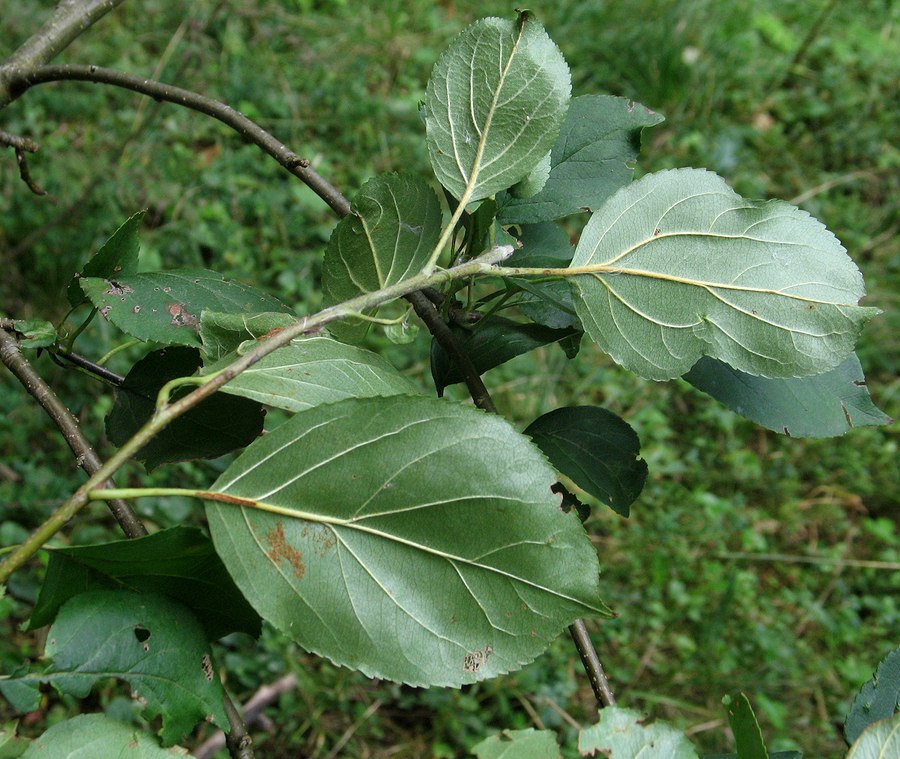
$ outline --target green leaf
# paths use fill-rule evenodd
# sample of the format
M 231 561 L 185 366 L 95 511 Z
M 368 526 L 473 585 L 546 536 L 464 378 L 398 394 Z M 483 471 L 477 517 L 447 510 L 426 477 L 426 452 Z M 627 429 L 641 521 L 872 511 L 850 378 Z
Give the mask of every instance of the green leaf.
M 734 411 L 766 428 L 794 437 L 831 437 L 844 434 L 853 427 L 889 424 L 892 420 L 873 404 L 866 387 L 862 368 L 856 355 L 852 354 L 836 368 L 816 376 L 799 378 L 773 379 L 748 375 L 712 358 L 702 357 L 684 378 L 693 385 Z
M 584 490 L 623 516 L 628 517 L 631 505 L 641 492 L 647 475 L 647 463 L 639 458 L 640 442 L 636 433 L 625 421 L 606 409 L 587 406 L 556 409 L 536 419 L 524 431 L 544 453 L 555 468 Z
M 658 757 L 668 759 L 699 759 L 696 751 L 685 735 L 664 722 L 658 721 L 648 725 L 643 725 L 644 717 L 640 712 L 618 707 L 606 707 L 600 711 L 600 718 L 598 723 L 582 730 L 579 735 L 578 750 L 584 756 L 595 756 L 600 752 L 609 759 L 630 759 Z
M 135 457 L 151 469 L 165 463 L 204 458 L 214 458 L 247 445 L 262 432 L 265 412 L 257 402 L 216 393 L 176 419 L 136 453 Z M 153 416 L 158 392 L 166 383 L 176 378 L 192 376 L 200 366 L 200 355 L 197 349 L 175 346 L 152 352 L 134 365 L 117 391 L 114 404 L 106 420 L 107 433 L 113 445 L 122 446 Z M 176 398 L 190 391 L 191 387 L 172 394 Z
M 847 755 L 846 759 L 887 759 L 900 756 L 900 712 L 892 717 L 870 724 L 853 745 Z
M 521 323 L 497 316 L 483 318 L 472 330 L 453 326 L 451 328 L 460 346 L 469 356 L 479 374 L 483 373 L 537 347 L 558 342 L 574 334 L 574 329 L 553 329 L 537 324 Z M 433 340 L 431 355 L 431 372 L 438 394 L 442 394 L 446 386 L 464 381 L 463 377 L 450 357 L 437 342 Z
M 202 312 L 200 318 L 200 336 L 207 363 L 220 360 L 225 356 L 239 350 L 243 344 L 255 341 L 291 325 L 298 320 L 291 314 L 278 312 L 272 313 L 255 313 L 243 314 L 215 312 L 206 310 Z
M 354 398 L 301 412 L 253 444 L 221 476 L 211 490 L 224 494 L 230 502 L 207 502 L 206 511 L 214 544 L 240 589 L 264 618 L 308 650 L 372 676 L 418 685 L 462 685 L 515 669 L 534 659 L 561 630 L 580 616 L 609 613 L 599 599 L 598 561 L 594 550 L 576 515 L 563 513 L 550 489 L 556 477 L 538 450 L 500 417 L 452 403 L 424 397 Z
M 140 700 L 148 720 L 162 715 L 161 738 L 168 746 L 179 740 L 200 721 L 208 720 L 227 731 L 228 724 L 222 703 L 222 687 L 213 670 L 203 629 L 190 611 L 182 605 L 162 596 L 121 591 L 92 591 L 76 596 L 63 605 L 49 631 L 45 653 L 53 662 L 46 671 L 16 678 L 18 682 L 36 689 L 41 682 L 51 683 L 61 691 L 82 698 L 87 696 L 96 681 L 114 676 L 130 682 L 134 697 Z
M 140 211 L 124 222 L 85 265 L 81 272 L 75 275 L 67 288 L 67 295 L 70 305 L 77 306 L 87 301 L 80 285 L 80 279 L 88 277 L 105 277 L 114 278 L 135 273 L 138 267 L 140 247 L 137 231 L 147 211 Z
M 515 198 L 511 194 L 498 197 L 499 210 L 498 219 L 503 224 L 530 224 L 560 218 L 582 210 L 596 210 L 619 189 L 632 181 L 633 163 L 640 150 L 642 129 L 663 122 L 663 116 L 625 98 L 602 95 L 588 95 L 573 99 L 551 153 L 549 176 L 541 191 L 530 197 Z
M 326 305 L 333 305 L 405 280 L 419 273 L 427 262 L 440 237 L 442 216 L 440 204 L 434 191 L 421 180 L 412 176 L 391 174 L 376 177 L 367 182 L 353 200 L 351 215 L 341 220 L 332 234 L 324 258 L 322 282 Z M 346 324 L 339 323 L 329 328 L 338 336 L 350 340 L 360 338 L 368 326 L 365 322 L 349 320 Z
M 208 270 L 194 269 L 182 269 L 100 278 L 89 277 L 80 280 L 81 288 L 105 318 L 126 333 L 141 340 L 157 342 L 166 345 L 181 345 L 202 347 L 199 332 L 201 314 L 204 310 L 241 314 L 281 311 L 291 313 L 290 309 L 273 297 L 261 291 Z
M 561 759 L 560 751 L 555 733 L 548 730 L 536 730 L 532 728 L 518 730 L 505 730 L 480 742 L 471 749 L 471 753 L 479 759 Z
M 852 704 L 844 725 L 844 734 L 848 745 L 853 744 L 869 724 L 889 717 L 900 710 L 900 648 L 896 648 L 880 662 L 872 680 L 863 685 Z
M 851 352 L 864 323 L 879 311 L 854 305 L 864 294 L 863 278 L 836 238 L 818 220 L 782 201 L 753 202 L 736 195 L 719 176 L 702 170 L 680 169 L 651 174 L 623 188 L 589 220 L 572 261 L 576 309 L 590 337 L 623 366 L 648 379 L 667 379 L 685 374 L 702 355 L 710 355 L 748 374 L 782 378 L 820 374 L 840 364 Z
M 199 529 L 179 526 L 139 538 L 92 545 L 51 550 L 44 580 L 28 626 L 31 630 L 52 623 L 64 602 L 85 591 L 119 589 L 164 595 L 181 603 L 192 611 L 203 627 L 208 641 L 216 640 L 232 632 L 242 632 L 258 637 L 261 627 L 260 618 L 240 593 L 216 553 L 212 543 Z
M 28 748 L 32 741 L 16 735 L 17 722 L 6 722 L 0 729 L 0 759 L 16 759 L 22 755 Z
M 291 411 L 297 411 L 347 398 L 416 393 L 418 388 L 411 380 L 401 374 L 386 360 L 375 353 L 322 336 L 315 336 L 293 341 L 290 345 L 272 352 L 223 387 L 222 391 Z M 205 372 L 217 371 L 230 363 L 235 356 L 228 356 L 218 363 L 205 368 Z
M 745 694 L 741 693 L 731 697 L 726 696 L 723 700 L 734 737 L 738 759 L 769 759 L 769 755 L 753 710 Z
M 156 740 L 148 733 L 102 714 L 84 714 L 54 725 L 33 741 L 22 759 L 85 759 L 89 757 L 127 757 L 131 759 L 170 759 L 174 756 L 188 756 L 188 750 L 180 747 L 161 748 Z
M 530 174 L 553 145 L 568 108 L 571 86 L 569 69 L 558 48 L 530 13 L 523 11 L 515 21 L 489 17 L 474 23 L 457 36 L 435 65 L 427 87 L 425 110 L 427 141 L 432 165 L 439 182 L 465 204 L 491 196 L 515 184 Z
M 545 185 L 549 177 L 551 169 L 551 154 L 547 153 L 536 165 L 526 177 L 521 180 L 515 185 L 509 189 L 509 193 L 515 198 L 531 198 L 540 192 Z
M 54 345 L 57 340 L 57 333 L 53 324 L 49 321 L 37 320 L 14 320 L 13 325 L 14 332 L 19 336 L 18 342 L 21 349 L 36 349 Z

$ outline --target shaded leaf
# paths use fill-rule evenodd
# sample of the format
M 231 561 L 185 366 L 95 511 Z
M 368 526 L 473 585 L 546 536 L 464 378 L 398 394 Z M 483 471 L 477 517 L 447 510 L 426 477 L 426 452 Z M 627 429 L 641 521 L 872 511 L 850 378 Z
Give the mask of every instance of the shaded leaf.
M 723 701 L 734 737 L 738 759 L 769 759 L 769 755 L 753 710 L 745 694 L 741 693 L 730 697 L 726 696 Z
M 471 753 L 479 759 L 560 759 L 560 752 L 555 733 L 549 730 L 536 730 L 532 728 L 518 730 L 507 730 L 485 739 L 472 747 Z
M 775 377 L 810 376 L 836 367 L 851 353 L 861 328 L 878 310 L 855 305 L 864 292 L 862 276 L 832 233 L 805 212 L 782 201 L 756 202 L 742 199 L 717 175 L 702 170 L 678 169 L 649 175 L 623 188 L 594 215 L 585 228 L 572 262 L 576 309 L 590 337 L 619 363 L 642 376 L 657 380 L 684 375 L 702 355 L 710 355 L 748 374 Z
M 279 312 L 254 313 L 244 314 L 215 312 L 206 310 L 201 313 L 200 320 L 200 336 L 207 363 L 220 360 L 225 356 L 238 350 L 244 343 L 257 340 L 293 324 L 297 319 L 292 314 Z
M 618 707 L 606 707 L 600 711 L 600 718 L 598 723 L 582 730 L 579 735 L 578 749 L 582 756 L 594 756 L 601 755 L 610 759 L 635 759 L 639 757 L 664 757 L 668 759 L 699 759 L 696 751 L 684 734 L 664 722 L 657 721 L 648 725 L 643 724 L 645 717 L 639 712 Z
M 339 222 L 332 234 L 324 258 L 322 284 L 326 305 L 333 305 L 405 280 L 417 274 L 423 269 L 438 241 L 441 231 L 442 212 L 436 194 L 427 184 L 413 176 L 390 174 L 376 177 L 367 182 L 353 200 L 351 214 Z M 330 325 L 330 330 L 339 338 L 351 340 L 358 339 L 366 332 L 367 324 L 358 320 L 348 320 Z
M 639 458 L 640 442 L 636 433 L 625 421 L 606 409 L 588 406 L 557 409 L 541 416 L 529 425 L 524 431 L 544 453 L 555 468 L 584 490 L 623 516 L 629 516 L 630 506 L 640 494 L 647 476 L 647 463 Z
M 152 736 L 142 730 L 102 714 L 84 714 L 54 725 L 33 741 L 22 759 L 81 759 L 85 757 L 127 757 L 131 759 L 170 759 L 174 756 L 188 756 L 188 750 L 180 747 L 161 748 Z
M 385 359 L 370 351 L 322 336 L 315 336 L 294 341 L 289 345 L 272 352 L 223 387 L 221 391 L 291 411 L 297 411 L 347 398 L 416 393 L 418 388 L 412 381 L 400 373 Z M 206 367 L 205 372 L 213 372 L 226 366 L 236 357 L 227 355 L 220 363 Z
M 289 308 L 270 295 L 234 280 L 226 280 L 223 276 L 211 271 L 198 269 L 183 269 L 126 275 L 112 278 L 84 278 L 80 280 L 81 288 L 105 318 L 126 333 L 141 340 L 157 342 L 166 345 L 201 346 L 199 331 L 201 314 L 205 310 L 241 314 L 281 311 L 291 313 Z
M 836 368 L 813 377 L 774 379 L 748 375 L 712 358 L 702 357 L 683 378 L 737 413 L 769 429 L 794 437 L 831 437 L 844 434 L 853 427 L 889 424 L 892 420 L 873 404 L 866 387 L 862 368 L 856 354 L 851 354 Z
M 642 129 L 663 122 L 663 116 L 625 98 L 602 95 L 588 95 L 573 98 L 550 156 L 550 173 L 541 191 L 530 197 L 500 196 L 498 219 L 503 224 L 529 224 L 556 219 L 583 210 L 596 210 L 620 188 L 632 180 L 633 164 L 640 150 Z
M 558 48 L 530 13 L 523 11 L 515 21 L 488 17 L 474 23 L 457 36 L 435 65 L 427 87 L 425 110 L 427 140 L 432 166 L 439 181 L 456 198 L 468 203 L 488 197 L 515 184 L 530 174 L 553 145 L 568 108 L 571 86 L 569 70 Z
M 466 329 L 455 326 L 451 327 L 461 347 L 469 356 L 479 374 L 483 373 L 535 348 L 560 341 L 575 334 L 575 330 L 569 329 L 556 330 L 536 324 L 526 324 L 495 316 L 490 316 L 477 323 L 473 329 Z M 431 354 L 431 372 L 438 394 L 442 395 L 444 387 L 463 381 L 463 377 L 452 360 L 437 342 L 433 340 Z
M 533 660 L 561 630 L 579 616 L 608 613 L 600 599 L 597 555 L 576 516 L 563 513 L 550 489 L 556 477 L 538 450 L 500 417 L 432 398 L 396 396 L 387 398 L 350 399 L 301 412 L 246 449 L 212 487 L 230 502 L 207 502 L 206 511 L 215 547 L 243 593 L 266 619 L 306 649 L 370 675 L 417 685 L 458 685 L 496 676 Z
M 896 648 L 880 662 L 872 680 L 863 685 L 852 704 L 844 725 L 844 735 L 848 745 L 853 744 L 869 724 L 888 718 L 900 710 L 900 648 Z
M 210 541 L 199 529 L 179 526 L 139 538 L 94 545 L 54 549 L 50 551 L 46 575 L 28 625 L 30 630 L 52 623 L 64 602 L 85 591 L 118 589 L 163 595 L 182 603 L 193 612 L 203 627 L 208 640 L 216 640 L 232 632 L 243 632 L 256 637 L 260 634 L 260 618 L 239 592 Z
M 88 277 L 108 277 L 113 278 L 132 274 L 137 271 L 139 259 L 140 243 L 137 231 L 147 211 L 140 211 L 132 216 L 122 224 L 85 265 L 80 273 L 76 274 L 67 287 L 67 298 L 73 307 L 88 301 L 80 285 L 80 279 Z
M 172 422 L 135 454 L 135 458 L 144 462 L 149 470 L 165 463 L 202 458 L 214 458 L 247 445 L 261 433 L 265 414 L 258 403 L 222 394 L 214 394 Z M 134 365 L 117 391 L 114 404 L 106 420 L 106 430 L 111 442 L 119 447 L 130 439 L 153 415 L 158 392 L 166 383 L 176 378 L 192 376 L 200 366 L 200 352 L 194 348 L 170 347 L 149 354 Z M 173 398 L 186 394 L 192 387 L 173 394 Z
M 28 739 L 17 736 L 16 734 L 17 722 L 6 722 L 0 729 L 0 759 L 16 759 L 22 755 L 28 748 L 32 741 Z
M 57 340 L 57 332 L 52 322 L 41 320 L 14 320 L 13 328 L 18 337 L 19 346 L 23 349 L 36 349 L 54 345 Z
M 18 677 L 18 683 L 32 687 L 36 694 L 39 683 L 48 682 L 61 691 L 81 698 L 86 697 L 97 680 L 114 677 L 126 679 L 130 684 L 135 698 L 139 699 L 149 720 L 162 715 L 161 738 L 167 746 L 179 740 L 199 722 L 208 719 L 223 729 L 229 729 L 222 702 L 222 687 L 212 668 L 208 646 L 201 626 L 189 610 L 180 604 L 162 596 L 116 591 L 91 591 L 74 597 L 62 606 L 48 634 L 45 656 L 54 661 L 45 672 Z
M 900 756 L 900 712 L 886 719 L 870 724 L 854 743 L 845 759 L 885 759 Z

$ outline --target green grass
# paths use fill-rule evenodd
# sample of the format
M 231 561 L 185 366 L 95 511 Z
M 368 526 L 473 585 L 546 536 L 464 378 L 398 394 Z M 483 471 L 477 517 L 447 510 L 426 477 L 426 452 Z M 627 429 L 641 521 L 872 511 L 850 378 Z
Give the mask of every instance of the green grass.
M 897 571 L 878 567 L 899 561 L 897 428 L 861 429 L 835 440 L 796 441 L 757 429 L 684 384 L 639 381 L 587 346 L 573 363 L 554 347 L 523 356 L 485 376 L 501 410 L 520 426 L 558 405 L 597 403 L 625 417 L 640 434 L 651 476 L 628 521 L 598 508 L 589 525 L 604 566 L 603 583 L 618 619 L 590 627 L 621 704 L 676 722 L 705 751 L 728 749 L 720 697 L 740 689 L 748 693 L 772 748 L 801 748 L 809 758 L 841 755 L 840 723 L 853 694 L 892 645 L 900 628 Z M 900 138 L 894 101 L 900 8 L 885 0 L 835 4 L 813 37 L 808 34 L 826 0 L 743 3 L 630 0 L 616 3 L 563 2 L 533 7 L 571 64 L 575 94 L 608 92 L 634 98 L 666 115 L 668 121 L 647 133 L 639 173 L 688 164 L 717 170 L 743 195 L 792 199 L 826 223 L 844 243 L 866 276 L 870 303 L 887 312 L 869 325 L 858 348 L 874 399 L 889 415 L 898 415 L 898 326 Z M 108 89 L 65 83 L 36 89 L 2 113 L 2 128 L 36 138 L 42 151 L 30 161 L 34 177 L 54 194 L 56 205 L 30 195 L 16 176 L 11 153 L 0 176 L 0 304 L 14 316 L 62 317 L 57 295 L 82 261 L 136 208 L 150 208 L 143 236 L 146 268 L 202 264 L 267 287 L 303 312 L 317 309 L 320 259 L 334 221 L 324 203 L 252 148 L 205 118 Z M 270 129 L 349 194 L 376 171 L 428 171 L 418 108 L 432 64 L 454 33 L 481 14 L 510 15 L 513 6 L 496 2 L 331 4 L 306 1 L 177 4 L 156 1 L 122 7 L 64 53 L 60 60 L 114 66 L 157 77 L 225 99 Z M 593 700 L 570 641 L 563 635 L 540 660 L 518 673 L 459 691 L 417 690 L 377 682 L 322 662 L 268 630 L 258 648 L 243 640 L 226 641 L 219 651 L 233 694 L 241 700 L 285 671 L 297 672 L 302 686 L 267 711 L 275 727 L 256 736 L 262 756 L 326 757 L 343 741 L 340 757 L 457 757 L 490 731 L 544 724 L 572 739 L 570 720 L 593 720 Z M 65 449 L 8 376 L 0 375 L 0 461 L 0 538 L 14 543 L 81 481 Z M 21 656 L 38 654 L 37 640 L 16 630 L 38 585 L 38 568 L 19 577 L 0 607 L 9 634 L 0 636 L 0 660 L 7 671 Z M 41 358 L 37 363 L 106 454 L 101 422 L 109 397 Z M 36 3 L 10 0 L 0 28 L 0 56 L 13 49 L 37 23 Z M 422 336 L 413 347 L 389 347 L 389 357 L 427 387 L 428 343 Z M 60 719 L 66 709 L 121 708 L 121 691 L 111 686 L 85 704 L 49 699 L 46 720 Z M 110 533 L 106 514 L 98 506 L 61 539 L 80 543 Z M 209 483 L 221 462 L 155 472 L 153 481 Z M 190 519 L 186 502 L 141 504 L 160 527 Z M 88 332 L 81 350 L 99 357 L 117 337 L 99 324 Z M 120 484 L 136 483 L 145 476 L 138 465 L 122 474 Z M 111 368 L 124 372 L 129 364 L 122 356 Z M 819 557 L 813 564 L 785 557 Z

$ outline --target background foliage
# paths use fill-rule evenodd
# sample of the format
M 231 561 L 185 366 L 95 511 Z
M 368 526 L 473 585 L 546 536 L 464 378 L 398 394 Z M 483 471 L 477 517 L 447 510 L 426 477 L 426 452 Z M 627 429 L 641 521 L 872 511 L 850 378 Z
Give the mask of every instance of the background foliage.
M 626 418 L 639 433 L 651 476 L 628 521 L 600 509 L 590 525 L 603 565 L 604 598 L 621 616 L 591 628 L 621 703 L 676 722 L 702 750 L 722 749 L 722 695 L 741 689 L 750 695 L 772 749 L 800 748 L 810 756 L 837 755 L 844 747 L 838 727 L 856 690 L 887 651 L 898 630 L 897 572 L 853 563 L 898 561 L 896 428 L 863 428 L 835 440 L 798 441 L 761 430 L 713 403 L 683 382 L 657 384 L 634 377 L 591 348 L 572 364 L 554 345 L 495 369 L 486 379 L 503 414 L 523 421 L 562 405 L 597 402 Z M 722 3 L 711 0 L 630 0 L 616 3 L 558 2 L 534 8 L 573 69 L 573 95 L 602 92 L 633 97 L 668 118 L 648 133 L 637 173 L 690 165 L 716 170 L 746 197 L 783 197 L 807 209 L 834 230 L 864 272 L 872 304 L 887 312 L 868 326 L 857 348 L 876 404 L 897 418 L 898 327 L 900 134 L 890 92 L 895 85 L 900 9 L 888 0 Z M 142 233 L 145 268 L 209 265 L 278 294 L 302 313 L 318 309 L 322 254 L 335 219 L 311 192 L 222 127 L 200 116 L 108 88 L 63 83 L 35 89 L 4 113 L 4 129 L 35 138 L 42 146 L 30 169 L 54 200 L 34 198 L 19 180 L 11 150 L 0 164 L 0 304 L 17 318 L 61 318 L 59 295 L 76 267 L 128 216 L 147 207 Z M 453 34 L 479 15 L 511 15 L 511 6 L 494 2 L 233 2 L 202 0 L 188 5 L 149 1 L 124 5 L 67 50 L 60 62 L 88 62 L 140 72 L 226 100 L 274 132 L 350 195 L 376 171 L 428 169 L 424 131 L 417 112 L 431 67 Z M 266 628 L 258 649 L 235 636 L 218 649 L 238 700 L 288 670 L 298 673 L 301 686 L 268 712 L 278 728 L 257 738 L 262 755 L 459 756 L 493 729 L 541 726 L 572 731 L 567 719 L 592 720 L 591 692 L 566 637 L 523 672 L 460 690 L 421 691 L 376 683 L 308 656 Z M 69 493 L 78 476 L 66 451 L 10 378 L 0 374 L 0 543 L 15 543 Z M 1 603 L 0 669 L 41 650 L 40 642 L 16 628 L 29 615 L 38 576 L 19 572 Z M 43 358 L 36 364 L 81 419 L 88 437 L 101 442 L 111 395 Z M 0 55 L 6 55 L 38 25 L 52 1 L 0 0 Z M 131 708 L 125 688 L 111 685 L 81 704 L 61 697 L 37 721 L 99 706 L 128 720 Z M 144 499 L 141 513 L 161 527 L 199 520 L 191 501 Z M 388 354 L 423 389 L 429 349 L 424 336 Z M 64 540 L 76 546 L 109 535 L 107 512 L 98 505 L 69 530 Z M 229 463 L 221 459 L 149 476 L 170 485 L 206 482 Z M 97 357 L 109 350 L 112 332 L 97 322 L 81 347 Z M 118 484 L 148 484 L 142 465 L 134 463 Z

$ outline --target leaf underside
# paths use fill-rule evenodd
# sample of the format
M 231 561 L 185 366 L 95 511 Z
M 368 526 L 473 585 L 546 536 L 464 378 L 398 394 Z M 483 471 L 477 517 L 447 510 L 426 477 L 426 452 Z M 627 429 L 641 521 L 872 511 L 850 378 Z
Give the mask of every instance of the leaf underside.
M 613 706 L 601 709 L 598 723 L 582 730 L 578 740 L 578 751 L 585 756 L 599 755 L 613 759 L 632 759 L 636 757 L 664 757 L 668 759 L 699 759 L 696 751 L 685 735 L 665 722 L 658 721 L 644 725 L 644 715 L 637 711 Z

